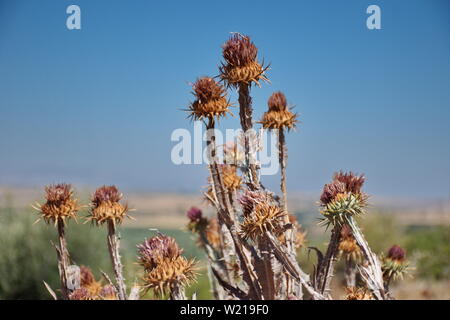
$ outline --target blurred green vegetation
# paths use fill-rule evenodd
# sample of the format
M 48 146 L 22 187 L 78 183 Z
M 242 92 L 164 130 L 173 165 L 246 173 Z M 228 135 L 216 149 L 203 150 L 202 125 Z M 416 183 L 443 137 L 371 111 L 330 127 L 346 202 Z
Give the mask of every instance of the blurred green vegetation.
M 55 291 L 59 286 L 56 253 L 51 243 L 57 241 L 57 233 L 54 227 L 41 222 L 34 224 L 39 215 L 29 209 L 22 210 L 12 209 L 13 205 L 8 203 L 0 208 L 0 299 L 51 299 L 42 282 L 46 281 Z M 370 245 L 377 254 L 385 252 L 395 243 L 407 248 L 407 256 L 415 270 L 414 276 L 420 278 L 429 278 L 439 280 L 450 278 L 450 226 L 433 227 L 417 226 L 402 227 L 395 219 L 395 215 L 371 213 L 359 221 Z M 102 279 L 100 269 L 111 275 L 112 273 L 106 242 L 106 230 L 87 224 L 70 222 L 67 227 L 68 247 L 73 260 L 76 264 L 90 266 L 98 279 Z M 195 236 L 185 230 L 167 229 L 160 229 L 159 232 L 174 237 L 183 249 L 186 257 L 199 259 L 198 280 L 186 291 L 189 298 L 196 292 L 197 299 L 211 299 L 210 287 L 205 268 L 204 253 L 196 246 Z M 139 280 L 141 273 L 140 267 L 136 264 L 136 246 L 147 238 L 155 235 L 157 231 L 146 228 L 120 228 L 123 262 L 128 286 Z M 325 251 L 330 231 L 311 232 L 308 238 L 307 246 L 313 246 Z M 311 272 L 316 259 L 315 254 L 303 248 L 298 256 L 305 271 Z

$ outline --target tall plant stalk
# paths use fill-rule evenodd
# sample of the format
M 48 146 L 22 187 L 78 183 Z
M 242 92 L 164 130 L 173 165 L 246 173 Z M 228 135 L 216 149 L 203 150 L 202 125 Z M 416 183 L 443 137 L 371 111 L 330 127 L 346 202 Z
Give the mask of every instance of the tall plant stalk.
M 119 249 L 120 245 L 119 236 L 118 238 L 116 227 L 113 221 L 108 221 L 107 225 L 108 229 L 108 233 L 107 238 L 109 252 L 115 276 L 118 292 L 119 300 L 126 300 L 127 298 L 126 291 L 125 280 L 123 276 L 123 266 L 121 260 Z
M 245 172 L 248 183 L 248 185 L 251 190 L 255 190 L 259 189 L 259 179 L 256 166 L 253 152 L 254 146 L 251 145 L 249 134 L 253 126 L 252 117 L 253 110 L 252 107 L 252 100 L 250 94 L 250 85 L 246 83 L 239 83 L 238 92 L 239 96 L 238 100 L 240 109 L 239 111 L 241 128 L 242 128 L 244 136 Z

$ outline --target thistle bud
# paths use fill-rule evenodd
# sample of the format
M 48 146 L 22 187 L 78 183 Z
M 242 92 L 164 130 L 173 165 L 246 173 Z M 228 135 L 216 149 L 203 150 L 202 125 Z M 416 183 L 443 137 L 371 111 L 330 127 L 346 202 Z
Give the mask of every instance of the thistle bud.
M 238 200 L 241 205 L 243 209 L 243 213 L 244 217 L 249 216 L 250 216 L 254 209 L 258 204 L 262 204 L 264 203 L 268 204 L 270 200 L 267 194 L 267 193 L 259 191 L 254 191 L 246 190 L 244 193 Z
M 143 243 L 137 246 L 138 250 L 138 256 L 140 264 L 147 270 L 150 270 L 156 267 L 162 260 L 167 259 L 174 259 L 180 256 L 183 250 L 179 248 L 174 238 L 160 234 L 154 237 L 146 239 Z
M 107 285 L 103 287 L 100 292 L 99 295 L 102 300 L 117 300 L 117 292 L 115 288 L 111 285 Z
M 191 207 L 187 212 L 186 214 L 188 218 L 189 218 L 191 222 L 199 221 L 202 217 L 202 212 L 199 208 L 195 207 Z
M 382 257 L 382 265 L 383 277 L 388 285 L 392 278 L 394 279 L 403 278 L 403 275 L 407 273 L 409 269 L 408 261 L 406 261 L 406 253 L 404 249 L 397 245 L 393 245 L 388 251 L 387 256 Z
M 397 245 L 393 245 L 388 251 L 387 257 L 392 260 L 400 262 L 404 261 L 406 254 L 404 249 Z
M 222 50 L 224 61 L 220 67 L 220 78 L 229 86 L 237 86 L 240 84 L 250 84 L 254 82 L 259 85 L 259 81 L 263 80 L 268 82 L 268 80 L 264 73 L 268 68 L 258 63 L 257 58 L 258 49 L 250 39 L 248 36 L 244 36 L 240 34 L 235 34 L 222 46 Z
M 69 300 L 94 300 L 94 298 L 86 288 L 81 287 L 73 291 L 69 296 Z
M 127 213 L 129 210 L 128 206 L 119 203 L 123 196 L 119 191 L 116 186 L 102 186 L 95 191 L 92 197 L 91 202 L 91 215 L 87 218 L 92 221 L 93 221 L 98 225 L 102 224 L 110 220 L 113 224 L 121 224 L 124 218 L 128 216 Z
M 193 93 L 196 99 L 189 107 L 187 111 L 190 113 L 190 117 L 195 120 L 201 120 L 204 118 L 211 119 L 215 117 L 219 117 L 226 116 L 227 113 L 231 113 L 228 109 L 231 105 L 227 99 L 226 95 L 226 91 L 224 87 L 213 79 L 209 77 L 204 77 L 198 79 L 193 85 Z
M 261 204 L 256 205 L 251 215 L 245 216 L 243 221 L 241 224 L 241 234 L 245 239 L 249 238 L 256 241 L 265 235 L 266 232 L 271 232 L 278 236 L 282 231 L 282 227 L 284 223 L 284 218 L 286 214 L 283 210 L 276 206 L 261 203 Z
M 268 101 L 269 111 L 265 112 L 262 119 L 259 123 L 261 123 L 265 129 L 282 129 L 287 128 L 288 130 L 294 128 L 297 122 L 297 114 L 292 113 L 288 108 L 286 99 L 285 95 L 281 92 L 276 92 L 272 94 Z
M 46 196 L 46 202 L 43 204 L 38 204 L 34 208 L 38 210 L 45 222 L 49 223 L 53 223 L 56 225 L 60 222 L 64 224 L 66 220 L 72 218 L 76 218 L 76 214 L 80 207 L 78 204 L 78 200 L 73 198 L 73 192 L 71 184 L 61 184 L 51 185 L 45 187 Z
M 184 287 L 194 280 L 196 275 L 194 271 L 195 260 L 188 260 L 181 255 L 182 251 L 178 246 L 173 238 L 159 234 L 159 235 L 144 241 L 144 243 L 138 246 L 139 262 L 144 268 L 145 273 L 143 278 L 144 286 L 147 290 L 152 289 L 158 297 L 170 292 L 176 287 Z

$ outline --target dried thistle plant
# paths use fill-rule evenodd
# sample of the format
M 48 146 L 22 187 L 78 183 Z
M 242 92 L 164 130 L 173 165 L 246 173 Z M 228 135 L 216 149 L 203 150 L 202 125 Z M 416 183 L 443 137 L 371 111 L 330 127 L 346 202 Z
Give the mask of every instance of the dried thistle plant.
M 139 262 L 144 269 L 143 286 L 146 290 L 152 290 L 157 297 L 161 297 L 169 293 L 171 300 L 187 300 L 183 289 L 195 280 L 196 276 L 195 269 L 195 261 L 187 259 L 181 255 L 182 251 L 178 246 L 174 238 L 159 234 L 156 236 L 145 240 L 142 244 L 138 245 L 138 256 Z
M 68 269 L 70 264 L 70 256 L 67 247 L 67 243 L 65 235 L 65 229 L 66 221 L 70 219 L 76 219 L 76 215 L 80 208 L 78 200 L 73 197 L 73 190 L 71 185 L 62 183 L 45 187 L 45 194 L 46 202 L 42 204 L 37 203 L 33 208 L 39 211 L 42 219 L 47 223 L 55 225 L 58 231 L 58 236 L 59 246 L 55 246 L 58 258 L 58 267 L 60 276 L 61 288 L 64 299 L 68 299 L 73 290 L 70 289 L 68 281 L 69 275 Z
M 108 231 L 107 239 L 108 247 L 111 259 L 116 280 L 118 295 L 120 300 L 127 300 L 125 281 L 123 274 L 123 268 L 120 253 L 120 241 L 117 232 L 117 226 L 123 222 L 124 218 L 128 216 L 129 207 L 120 202 L 123 196 L 115 186 L 102 186 L 95 191 L 92 197 L 90 215 L 87 219 L 93 222 L 98 226 L 102 225 L 106 222 Z

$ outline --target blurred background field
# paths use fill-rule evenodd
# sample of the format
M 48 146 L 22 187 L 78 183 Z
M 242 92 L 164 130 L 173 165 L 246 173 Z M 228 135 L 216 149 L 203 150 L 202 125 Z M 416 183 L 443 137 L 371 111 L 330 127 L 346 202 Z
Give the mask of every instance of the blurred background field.
M 371 212 L 361 221 L 365 233 L 372 248 L 378 253 L 384 252 L 395 243 L 405 247 L 413 269 L 410 277 L 394 284 L 393 291 L 398 299 L 450 299 L 450 208 L 447 202 L 433 202 L 405 201 L 373 198 Z M 34 224 L 38 216 L 29 205 L 42 199 L 39 189 L 22 189 L 0 188 L 0 241 L 2 249 L 0 253 L 0 299 L 50 299 L 43 284 L 44 280 L 53 288 L 58 288 L 59 281 L 56 262 L 56 253 L 50 241 L 57 241 L 55 228 L 40 222 Z M 198 195 L 184 194 L 172 194 L 132 193 L 125 196 L 131 206 L 137 210 L 131 214 L 137 220 L 129 220 L 121 227 L 122 251 L 127 279 L 129 286 L 139 280 L 140 274 L 139 266 L 135 263 L 136 245 L 158 231 L 174 237 L 184 249 L 186 256 L 196 258 L 199 262 L 199 277 L 197 283 L 190 288 L 188 292 L 191 296 L 195 291 L 199 300 L 211 298 L 203 253 L 196 245 L 194 236 L 185 230 L 185 211 L 194 204 L 205 210 L 206 214 L 212 214 Z M 102 271 L 112 273 L 106 243 L 106 231 L 85 223 L 81 217 L 77 223 L 70 222 L 67 231 L 69 248 L 72 258 L 77 264 L 90 266 L 99 279 Z M 320 217 L 313 197 L 294 195 L 290 200 L 292 209 L 308 233 L 306 245 L 323 249 L 329 237 L 328 232 L 317 226 L 317 219 Z M 307 271 L 311 271 L 315 258 L 313 253 L 304 248 L 300 252 L 299 258 Z M 333 285 L 336 289 L 335 299 L 344 296 L 342 277 L 335 277 Z M 88 189 L 80 192 L 81 203 L 88 203 Z M 82 218 L 86 213 L 86 208 L 79 214 Z

